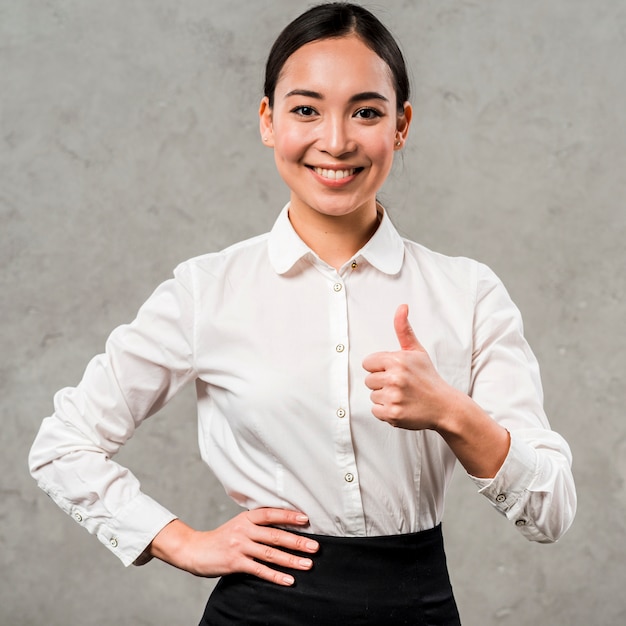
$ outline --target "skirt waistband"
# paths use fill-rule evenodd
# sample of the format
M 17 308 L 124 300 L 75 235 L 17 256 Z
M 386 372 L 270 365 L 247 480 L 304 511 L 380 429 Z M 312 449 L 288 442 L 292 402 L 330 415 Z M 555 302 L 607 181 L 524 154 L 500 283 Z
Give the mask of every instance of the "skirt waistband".
M 384 625 L 407 624 L 429 626 L 457 626 L 460 622 L 447 570 L 441 525 L 432 529 L 404 535 L 364 537 L 336 537 L 298 532 L 319 542 L 320 550 L 313 557 L 314 567 L 307 571 L 295 571 L 271 566 L 294 575 L 296 582 L 292 587 L 282 587 L 245 574 L 237 574 L 223 577 L 216 587 L 207 605 L 201 626 L 224 626 L 232 624 L 287 626 L 317 624 Z
M 389 535 L 359 536 L 336 536 L 315 534 L 293 529 L 288 529 L 291 533 L 311 538 L 326 546 L 338 546 L 342 549 L 401 549 L 410 548 L 417 549 L 439 544 L 442 540 L 442 527 L 440 523 L 433 528 L 412 533 Z

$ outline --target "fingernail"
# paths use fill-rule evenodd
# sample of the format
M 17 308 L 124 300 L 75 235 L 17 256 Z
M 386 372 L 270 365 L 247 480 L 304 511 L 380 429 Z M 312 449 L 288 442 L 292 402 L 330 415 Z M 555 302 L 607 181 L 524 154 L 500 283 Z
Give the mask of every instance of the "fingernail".
M 305 545 L 307 549 L 312 550 L 317 550 L 318 548 L 319 547 L 317 542 L 310 540 L 308 541 L 307 541 Z
M 283 582 L 288 585 L 293 585 L 293 584 L 295 581 L 293 577 L 289 575 L 285 575 L 284 577 L 283 575 Z
M 303 558 L 299 560 L 300 567 L 301 566 L 307 568 L 311 567 L 312 565 L 312 561 L 311 559 Z
M 308 522 L 309 520 L 308 516 L 307 516 L 303 514 L 299 514 L 298 516 L 297 514 L 296 520 L 299 522 Z

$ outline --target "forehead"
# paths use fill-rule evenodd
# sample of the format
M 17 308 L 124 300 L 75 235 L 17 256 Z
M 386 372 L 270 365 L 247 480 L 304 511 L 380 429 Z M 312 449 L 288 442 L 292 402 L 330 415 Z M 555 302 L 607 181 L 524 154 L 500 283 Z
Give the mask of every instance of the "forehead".
M 319 40 L 304 45 L 290 56 L 283 67 L 276 88 L 278 93 L 287 93 L 293 89 L 302 88 L 313 89 L 322 93 L 342 88 L 351 89 L 355 92 L 374 90 L 393 94 L 394 88 L 390 69 L 386 62 L 356 36 L 350 35 L 344 37 Z

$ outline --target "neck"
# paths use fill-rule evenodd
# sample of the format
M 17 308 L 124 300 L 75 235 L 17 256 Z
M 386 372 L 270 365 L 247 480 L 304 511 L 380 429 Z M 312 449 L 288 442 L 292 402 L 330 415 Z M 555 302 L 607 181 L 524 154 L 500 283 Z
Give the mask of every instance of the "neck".
M 289 209 L 289 219 L 294 229 L 302 240 L 324 261 L 337 270 L 353 257 L 369 240 L 376 231 L 380 222 L 380 216 L 376 203 L 353 212 L 347 215 L 337 216 L 326 215 L 310 209 L 305 210 L 292 202 Z

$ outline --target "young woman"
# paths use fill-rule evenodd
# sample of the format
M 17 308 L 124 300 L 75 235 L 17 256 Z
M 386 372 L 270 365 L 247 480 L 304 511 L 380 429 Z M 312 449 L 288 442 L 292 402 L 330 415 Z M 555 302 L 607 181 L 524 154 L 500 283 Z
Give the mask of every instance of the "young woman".
M 290 199 L 270 233 L 181 264 L 144 304 L 133 323 L 112 332 L 104 353 L 91 361 L 78 388 L 61 390 L 55 398 L 55 413 L 44 421 L 30 456 L 32 474 L 57 503 L 103 542 L 127 565 L 157 558 L 200 576 L 222 577 L 208 604 L 201 624 L 459 624 L 459 619 L 447 572 L 440 527 L 445 491 L 457 459 L 484 494 L 528 540 L 555 542 L 571 524 L 576 503 L 568 444 L 549 428 L 543 409 L 537 364 L 523 336 L 519 313 L 490 269 L 466 258 L 445 258 L 399 236 L 376 197 L 408 135 L 412 117 L 406 68 L 396 41 L 371 13 L 353 4 L 331 3 L 312 8 L 285 28 L 270 51 L 260 115 L 261 139 L 273 151 L 278 170 L 290 190 Z M 110 459 L 138 426 L 192 379 L 197 385 L 201 454 L 243 512 L 217 530 L 194 530 L 141 492 L 136 477 Z

